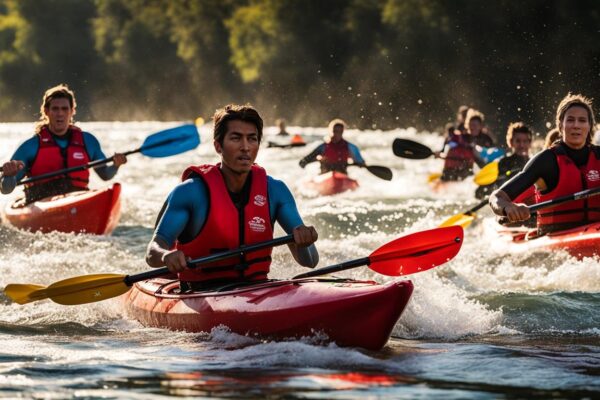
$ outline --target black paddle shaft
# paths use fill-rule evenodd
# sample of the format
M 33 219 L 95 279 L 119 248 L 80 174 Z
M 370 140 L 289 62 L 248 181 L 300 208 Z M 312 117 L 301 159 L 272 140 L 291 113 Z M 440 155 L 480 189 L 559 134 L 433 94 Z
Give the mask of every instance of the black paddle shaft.
M 304 273 L 298 275 L 293 277 L 293 279 L 298 279 L 311 277 L 315 276 L 319 276 L 331 273 L 350 269 L 371 264 L 369 256 L 364 258 L 361 258 L 322 268 Z
M 570 201 L 578 200 L 586 198 L 600 194 L 600 187 L 596 187 L 596 188 L 584 190 L 579 192 L 574 193 L 570 195 L 564 196 L 543 202 L 528 206 L 529 211 L 532 213 L 538 210 L 553 206 L 558 204 Z
M 194 268 L 200 264 L 204 264 L 242 255 L 246 253 L 293 242 L 294 238 L 292 234 L 268 241 L 249 245 L 244 245 L 232 250 L 207 256 L 192 260 L 188 262 L 188 268 Z M 127 286 L 131 286 L 133 283 L 169 274 L 170 273 L 167 267 L 164 267 L 153 270 L 133 275 L 129 275 L 124 278 L 124 282 Z
M 90 162 L 86 164 L 63 169 L 59 171 L 55 171 L 40 175 L 26 179 L 24 179 L 16 184 L 19 185 L 30 183 L 41 180 L 56 176 L 63 175 L 73 172 L 93 168 L 113 161 L 113 157 L 110 157 L 101 159 Z M 173 138 L 171 139 L 166 139 L 162 141 L 140 147 L 136 149 L 127 151 L 121 154 L 126 156 L 143 151 L 148 149 L 157 147 L 181 140 L 181 138 Z

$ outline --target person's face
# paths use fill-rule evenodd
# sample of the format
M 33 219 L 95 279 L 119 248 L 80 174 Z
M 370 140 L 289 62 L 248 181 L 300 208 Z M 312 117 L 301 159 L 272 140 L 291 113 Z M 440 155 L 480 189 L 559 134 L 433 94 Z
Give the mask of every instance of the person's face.
M 515 154 L 522 156 L 528 156 L 531 145 L 531 140 L 528 134 L 524 133 L 514 133 L 510 143 L 512 149 Z
M 43 110 L 49 121 L 48 123 L 50 131 L 57 135 L 61 136 L 65 134 L 67 131 L 75 111 L 71 106 L 69 100 L 65 98 L 57 98 L 51 100 L 48 106 Z
M 223 165 L 233 172 L 240 174 L 248 173 L 255 161 L 259 147 L 258 131 L 256 126 L 252 123 L 238 120 L 227 121 L 227 129 L 222 146 L 218 141 L 214 141 L 215 150 L 221 155 Z
M 340 124 L 336 124 L 333 128 L 332 137 L 331 141 L 334 143 L 336 143 L 340 141 L 342 139 L 344 130 L 344 126 Z
M 585 146 L 587 137 L 590 132 L 591 127 L 586 108 L 579 106 L 573 106 L 567 110 L 562 121 L 560 126 L 563 140 L 568 146 L 574 149 L 578 149 Z
M 474 118 L 469 121 L 468 129 L 470 134 L 474 136 L 476 136 L 480 134 L 482 129 L 482 124 L 480 120 Z

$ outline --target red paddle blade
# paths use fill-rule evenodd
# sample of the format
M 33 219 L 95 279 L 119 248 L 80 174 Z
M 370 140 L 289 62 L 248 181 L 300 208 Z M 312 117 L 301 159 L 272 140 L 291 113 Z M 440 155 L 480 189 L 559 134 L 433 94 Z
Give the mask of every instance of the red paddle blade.
M 427 270 L 453 259 L 459 251 L 463 241 L 463 228 L 459 226 L 450 226 L 415 233 L 399 238 L 380 247 L 369 256 L 370 263 L 369 268 L 383 275 L 394 276 L 406 275 Z

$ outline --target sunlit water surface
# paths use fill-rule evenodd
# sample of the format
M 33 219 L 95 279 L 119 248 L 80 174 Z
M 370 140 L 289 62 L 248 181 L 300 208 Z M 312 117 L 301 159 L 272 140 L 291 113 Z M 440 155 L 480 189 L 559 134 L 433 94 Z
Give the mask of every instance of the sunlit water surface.
M 161 398 L 167 396 L 188 396 L 258 398 L 503 398 L 600 397 L 600 266 L 597 259 L 575 260 L 562 252 L 510 255 L 486 226 L 490 215 L 486 209 L 465 233 L 465 242 L 459 255 L 446 265 L 411 277 L 416 289 L 387 346 L 378 352 L 339 347 L 318 336 L 297 341 L 275 342 L 235 335 L 223 327 L 201 335 L 146 328 L 124 316 L 118 300 L 68 307 L 47 301 L 19 306 L 0 295 L 0 397 L 57 398 Z M 319 230 L 320 266 L 366 256 L 377 247 L 405 233 L 434 228 L 446 218 L 472 207 L 474 183 L 464 182 L 434 193 L 427 183 L 428 174 L 441 170 L 440 160 L 406 160 L 394 157 L 390 146 L 395 137 L 409 138 L 439 149 L 442 139 L 437 135 L 410 129 L 387 132 L 349 130 L 346 138 L 360 146 L 368 163 L 390 166 L 395 174 L 392 182 L 383 181 L 361 169 L 349 170 L 360 183 L 360 189 L 332 197 L 316 197 L 301 187 L 301 180 L 318 172 L 315 163 L 302 170 L 297 163 L 325 134 L 324 128 L 291 128 L 291 132 L 303 132 L 314 144 L 289 150 L 262 148 L 257 159 L 274 177 L 284 180 L 293 191 L 303 218 Z M 121 221 L 112 236 L 28 233 L 0 225 L 0 287 L 15 282 L 48 284 L 71 276 L 105 272 L 125 274 L 146 271 L 143 257 L 159 208 L 186 165 L 216 162 L 209 125 L 201 128 L 202 144 L 197 150 L 165 159 L 152 159 L 133 154 L 115 179 L 123 184 Z M 179 124 L 148 122 L 124 123 L 81 123 L 101 140 L 106 154 L 137 148 L 148 134 Z M 0 124 L 0 160 L 8 160 L 17 145 L 30 135 L 33 124 Z M 289 277 L 301 271 L 283 247 L 274 250 L 273 277 Z M 363 268 L 344 272 L 342 276 L 386 282 L 390 279 Z M 20 193 L 1 197 L 2 207 Z M 91 183 L 94 188 L 107 185 L 94 176 Z M 276 132 L 271 128 L 266 129 L 267 139 Z

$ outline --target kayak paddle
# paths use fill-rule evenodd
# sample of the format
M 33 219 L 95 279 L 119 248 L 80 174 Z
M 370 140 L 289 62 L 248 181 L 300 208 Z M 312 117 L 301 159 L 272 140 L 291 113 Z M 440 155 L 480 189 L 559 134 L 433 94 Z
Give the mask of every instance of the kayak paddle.
M 494 161 L 484 166 L 475 176 L 473 181 L 479 186 L 489 185 L 497 181 L 499 177 L 498 161 Z M 517 168 L 515 169 L 506 171 L 503 175 L 509 176 L 512 174 L 517 173 L 521 171 L 521 169 Z
M 175 155 L 195 148 L 199 145 L 200 140 L 196 125 L 189 124 L 157 132 L 147 137 L 139 148 L 125 152 L 124 155 L 128 155 L 140 152 L 146 156 L 155 158 Z M 104 159 L 96 160 L 86 164 L 55 171 L 19 181 L 17 185 L 25 184 L 76 171 L 84 170 L 102 165 L 111 162 L 114 158 L 110 157 Z
M 371 270 L 387 276 L 398 276 L 407 275 L 427 270 L 450 260 L 459 252 L 463 241 L 463 229 L 459 225 L 450 227 L 440 228 L 410 234 L 394 240 L 378 248 L 367 257 L 353 260 L 303 273 L 296 276 L 292 279 L 298 279 L 319 276 L 367 265 Z
M 392 148 L 395 155 L 399 157 L 411 159 L 426 159 L 434 154 L 432 150 L 428 147 L 424 145 L 414 141 L 406 139 L 396 138 L 393 142 Z
M 70 278 L 56 282 L 47 287 L 34 284 L 8 284 L 4 290 L 5 294 L 15 302 L 19 304 L 23 304 L 48 298 L 57 303 L 65 305 L 77 305 L 100 301 L 118 296 L 128 291 L 133 284 L 137 282 L 169 274 L 168 268 L 164 267 L 132 275 L 108 274 L 97 274 L 87 275 Z M 203 257 L 189 261 L 187 265 L 192 268 L 198 265 L 218 261 L 262 249 L 294 242 L 292 234 L 286 236 L 267 241 L 245 246 L 224 252 Z
M 482 186 L 483 185 L 489 185 L 493 183 L 498 179 L 499 171 L 498 167 L 499 163 L 498 161 L 494 161 L 487 164 L 476 174 L 474 178 L 474 182 L 478 185 Z
M 453 216 L 445 220 L 439 227 L 460 226 L 463 228 L 467 228 L 472 222 L 476 217 L 476 213 L 474 213 L 488 204 L 489 198 L 486 198 L 476 205 L 467 211 Z
M 393 177 L 393 174 L 390 168 L 384 166 L 374 165 L 366 165 L 352 164 L 348 164 L 348 166 L 357 166 L 366 168 L 369 172 L 381 179 L 389 181 L 391 181 Z
M 547 208 L 563 203 L 571 201 L 579 200 L 598 195 L 600 194 L 600 187 L 595 187 L 597 188 L 588 189 L 568 195 L 563 196 L 550 200 L 545 201 L 540 203 L 537 203 L 527 207 L 531 213 L 532 213 L 538 210 Z
M 286 148 L 301 147 L 306 146 L 306 143 L 302 142 L 296 143 L 280 144 L 270 141 L 267 142 L 267 147 L 272 148 Z

